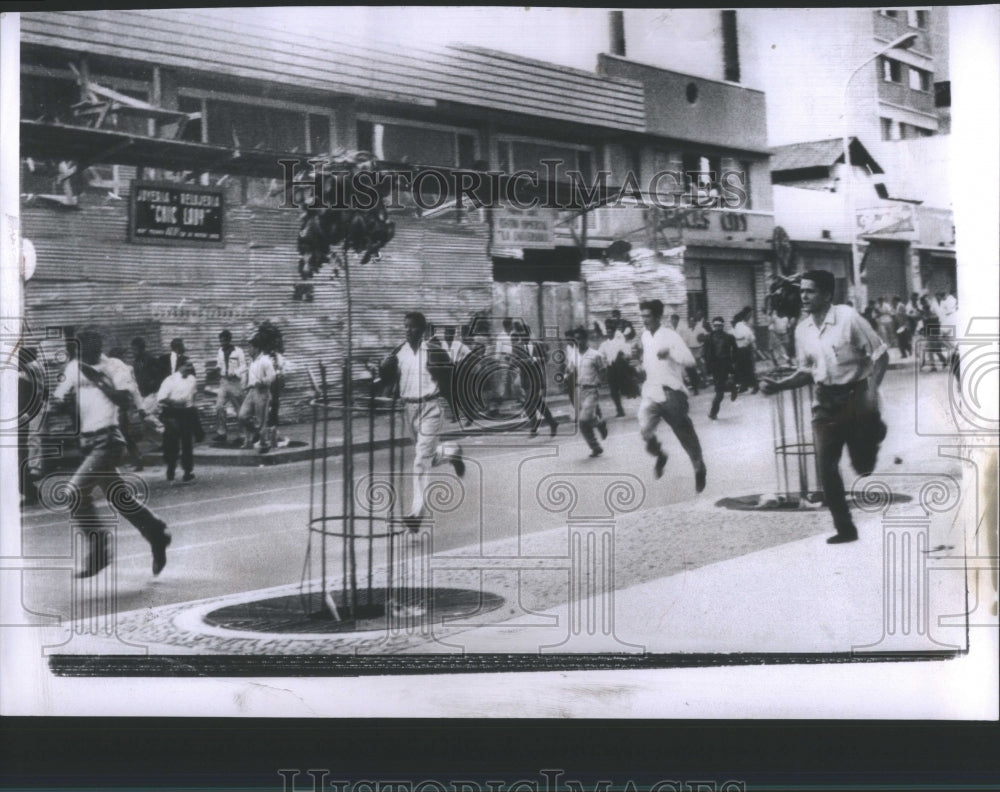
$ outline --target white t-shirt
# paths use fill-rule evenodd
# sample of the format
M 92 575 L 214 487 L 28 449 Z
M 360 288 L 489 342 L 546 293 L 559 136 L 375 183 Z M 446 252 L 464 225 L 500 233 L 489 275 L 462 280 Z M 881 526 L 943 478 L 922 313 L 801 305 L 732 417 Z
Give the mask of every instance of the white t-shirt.
M 645 329 L 641 337 L 643 356 L 643 365 L 646 375 L 641 392 L 642 398 L 662 403 L 666 398 L 662 387 L 666 387 L 688 393 L 683 381 L 684 369 L 695 365 L 695 360 L 687 345 L 677 332 L 661 324 L 654 334 Z M 667 354 L 665 358 L 658 357 L 661 350 L 666 350 Z
M 64 369 L 63 376 L 52 397 L 61 402 L 71 391 L 76 391 L 82 432 L 92 432 L 118 425 L 118 407 L 80 369 L 79 362 L 75 359 L 69 362 Z M 128 390 L 134 386 L 134 379 L 130 378 L 125 371 L 128 367 L 111 363 L 109 358 L 102 354 L 98 362 L 92 367 L 108 377 L 116 390 Z
M 428 349 L 426 342 L 422 342 L 415 352 L 408 342 L 404 344 L 397 354 L 400 376 L 400 397 L 406 399 L 413 399 L 424 398 L 434 395 L 438 390 L 437 386 L 427 369 Z

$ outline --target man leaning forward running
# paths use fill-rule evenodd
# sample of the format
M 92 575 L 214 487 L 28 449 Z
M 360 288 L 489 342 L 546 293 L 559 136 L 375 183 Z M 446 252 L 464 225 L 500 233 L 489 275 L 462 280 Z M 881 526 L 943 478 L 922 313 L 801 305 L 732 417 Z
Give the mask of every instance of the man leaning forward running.
M 859 537 L 849 511 L 839 465 L 843 449 L 846 444 L 852 465 L 859 475 L 867 477 L 874 469 L 880 444 L 887 434 L 878 406 L 878 389 L 888 365 L 888 349 L 867 321 L 848 305 L 833 305 L 834 281 L 832 274 L 824 271 L 809 271 L 802 275 L 801 292 L 804 316 L 795 329 L 796 372 L 783 380 L 763 379 L 762 390 L 766 394 L 816 383 L 812 425 L 819 472 L 825 500 L 833 518 L 837 534 L 827 539 L 830 544 L 851 542 Z
M 663 306 L 661 300 L 654 300 L 640 302 L 640 312 L 646 329 L 641 336 L 643 367 L 645 374 L 638 414 L 640 433 L 647 451 L 656 458 L 654 474 L 657 479 L 661 477 L 668 458 L 656 434 L 657 423 L 662 419 L 671 427 L 690 459 L 695 471 L 695 485 L 697 493 L 703 491 L 706 483 L 706 471 L 699 439 L 689 416 L 688 397 L 683 378 L 685 368 L 695 365 L 688 345 L 675 331 L 662 324 Z
M 410 312 L 405 315 L 404 322 L 406 341 L 395 349 L 380 365 L 380 378 L 384 383 L 397 385 L 400 399 L 404 405 L 406 423 L 414 440 L 413 472 L 415 476 L 411 506 L 403 521 L 411 532 L 416 532 L 426 514 L 425 495 L 430 468 L 444 461 L 450 461 L 458 476 L 463 477 L 465 470 L 461 447 L 446 460 L 440 458 L 438 439 L 442 424 L 441 393 L 440 381 L 447 376 L 449 368 L 449 356 L 438 340 L 424 341 L 427 321 L 421 312 Z
M 135 527 L 151 546 L 153 575 L 159 575 L 166 563 L 166 549 L 171 541 L 166 524 L 139 500 L 116 468 L 126 452 L 126 444 L 119 425 L 119 410 L 128 404 L 130 383 L 123 377 L 122 370 L 102 354 L 102 337 L 97 331 L 83 331 L 78 335 L 79 358 L 70 361 L 65 368 L 62 381 L 52 396 L 60 404 L 75 392 L 80 416 L 80 445 L 84 457 L 69 483 L 76 500 L 71 516 L 74 526 L 83 536 L 86 543 L 86 558 L 75 576 L 82 578 L 94 576 L 111 562 L 110 530 L 94 504 L 93 489 L 102 488 L 109 505 Z

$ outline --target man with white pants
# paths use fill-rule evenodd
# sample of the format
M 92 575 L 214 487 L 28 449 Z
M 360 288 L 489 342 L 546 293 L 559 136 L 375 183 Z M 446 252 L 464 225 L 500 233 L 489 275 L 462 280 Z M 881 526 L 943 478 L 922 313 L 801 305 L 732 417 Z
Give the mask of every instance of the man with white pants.
M 425 495 L 430 469 L 441 462 L 438 452 L 438 438 L 442 425 L 441 396 L 437 377 L 446 375 L 449 358 L 441 343 L 435 340 L 425 341 L 426 319 L 421 312 L 409 312 L 404 317 L 406 341 L 394 350 L 380 366 L 380 378 L 386 381 L 398 383 L 399 397 L 404 406 L 406 423 L 414 442 L 413 474 L 414 478 L 411 506 L 403 520 L 411 532 L 416 532 L 426 514 Z M 464 476 L 465 466 L 459 446 L 457 452 L 449 459 L 459 477 Z

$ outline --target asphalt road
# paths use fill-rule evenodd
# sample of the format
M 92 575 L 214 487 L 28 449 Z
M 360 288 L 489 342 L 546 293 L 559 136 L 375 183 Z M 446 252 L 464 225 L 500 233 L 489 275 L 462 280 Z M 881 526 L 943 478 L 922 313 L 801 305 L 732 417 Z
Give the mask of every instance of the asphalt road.
M 429 527 L 433 552 L 476 552 L 491 541 L 563 526 L 572 512 L 543 509 L 538 488 L 561 478 L 581 492 L 617 477 L 633 475 L 641 482 L 642 511 L 683 504 L 695 498 L 713 503 L 723 497 L 772 492 L 776 484 L 771 423 L 772 401 L 760 395 L 743 395 L 735 402 L 725 401 L 718 421 L 707 420 L 710 393 L 691 398 L 692 416 L 701 439 L 708 468 L 708 489 L 696 496 L 692 467 L 670 430 L 662 425 L 659 433 L 670 458 L 663 478 L 654 481 L 651 457 L 645 453 L 634 416 L 638 401 L 627 402 L 627 418 L 610 419 L 604 456 L 595 459 L 570 424 L 562 424 L 554 440 L 544 430 L 538 438 L 492 435 L 468 438 L 464 443 L 468 472 L 460 483 L 448 466 L 437 468 L 435 480 L 450 484 L 452 494 Z M 125 521 L 120 522 L 114 568 L 115 611 L 128 611 L 293 583 L 317 575 L 318 540 L 307 565 L 310 477 L 308 461 L 268 467 L 197 467 L 195 484 L 166 483 L 163 467 L 148 467 L 140 476 L 149 484 L 151 508 L 166 521 L 173 536 L 166 569 L 158 578 L 151 577 L 149 546 Z M 883 446 L 878 469 L 890 469 L 927 453 L 928 439 L 914 432 L 915 391 L 912 367 L 890 371 L 882 387 L 883 410 L 891 431 Z M 67 559 L 51 567 L 67 567 L 71 553 L 71 533 L 66 516 L 34 506 L 24 512 L 22 540 L 25 556 Z M 24 605 L 31 611 L 68 618 L 72 613 L 73 580 L 65 568 L 33 572 L 24 586 Z M 340 513 L 341 459 L 328 459 L 328 514 Z M 694 563 L 708 550 L 693 539 L 684 551 Z M 331 570 L 340 571 L 339 540 L 330 539 Z M 375 453 L 375 471 L 387 468 L 389 451 Z M 930 386 L 940 396 L 947 381 L 940 373 Z M 359 477 L 367 474 L 367 458 L 358 457 Z M 367 561 L 362 546 L 359 557 L 362 576 Z M 605 413 L 613 413 L 609 399 L 604 399 Z

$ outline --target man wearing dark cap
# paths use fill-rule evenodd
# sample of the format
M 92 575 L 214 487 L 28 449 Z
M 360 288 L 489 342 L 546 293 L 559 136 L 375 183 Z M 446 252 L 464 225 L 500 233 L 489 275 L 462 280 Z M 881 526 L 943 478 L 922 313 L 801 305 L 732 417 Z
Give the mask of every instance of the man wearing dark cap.
M 887 432 L 879 411 L 878 389 L 888 365 L 888 349 L 868 322 L 848 305 L 833 305 L 834 279 L 832 273 L 817 270 L 804 273 L 801 280 L 801 295 L 804 317 L 796 326 L 795 339 L 797 371 L 783 380 L 764 379 L 762 389 L 765 394 L 800 387 L 811 382 L 816 384 L 812 423 L 817 461 L 826 504 L 832 515 L 837 533 L 826 542 L 836 544 L 856 541 L 858 533 L 849 511 L 839 465 L 843 449 L 846 444 L 853 468 L 861 476 L 868 476 L 874 469 L 880 444 Z

